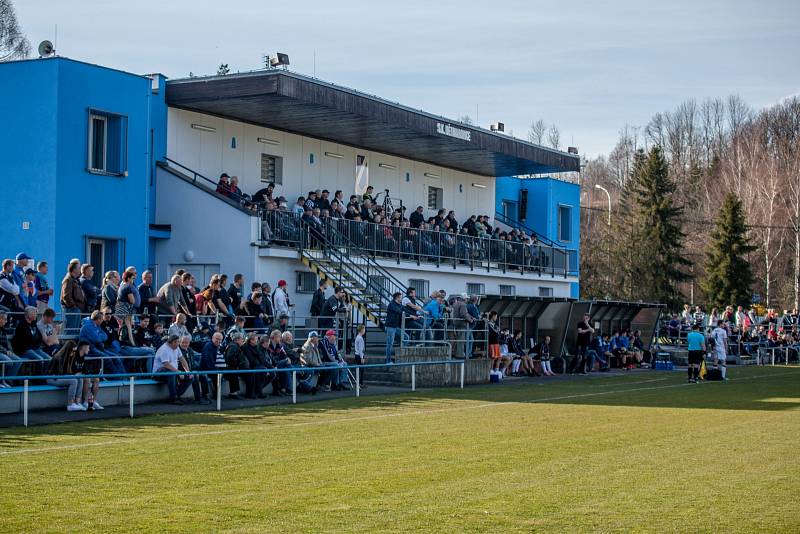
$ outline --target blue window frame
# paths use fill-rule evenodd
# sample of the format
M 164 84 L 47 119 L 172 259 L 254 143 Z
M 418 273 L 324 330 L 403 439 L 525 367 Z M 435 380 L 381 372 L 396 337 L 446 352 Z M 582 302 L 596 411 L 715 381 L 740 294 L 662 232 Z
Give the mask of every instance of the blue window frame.
M 562 242 L 572 242 L 572 206 L 560 205 L 558 207 L 558 240 Z
M 127 117 L 122 115 L 90 109 L 88 123 L 88 143 L 87 170 L 93 173 L 120 176 L 127 176 Z

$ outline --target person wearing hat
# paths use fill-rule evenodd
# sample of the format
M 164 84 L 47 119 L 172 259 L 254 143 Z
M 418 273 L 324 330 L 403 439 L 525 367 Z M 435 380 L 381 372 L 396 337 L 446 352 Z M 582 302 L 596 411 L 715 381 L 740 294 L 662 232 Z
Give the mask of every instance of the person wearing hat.
M 320 354 L 319 345 L 319 334 L 315 331 L 310 331 L 307 339 L 300 350 L 301 354 L 301 363 L 310 368 L 320 367 L 323 365 Z M 315 370 L 313 374 L 317 373 Z M 325 390 L 330 390 L 330 388 Z
M 21 289 L 24 287 L 25 279 L 25 275 L 28 268 L 28 264 L 31 257 L 24 252 L 19 252 L 16 256 L 15 266 L 12 274 L 13 274 L 14 281 Z
M 328 366 L 339 366 L 340 369 L 327 370 L 323 376 L 324 384 L 332 390 L 347 390 L 351 389 L 347 385 L 348 379 L 347 374 L 347 370 L 342 368 L 347 364 L 338 352 L 336 332 L 332 329 L 325 331 L 325 336 L 320 342 L 320 349 L 323 365 Z
M 180 336 L 171 333 L 163 345 L 156 352 L 153 362 L 152 371 L 154 374 L 161 373 L 173 373 L 178 372 L 180 363 L 183 357 L 179 347 Z M 181 405 L 184 402 L 179 399 L 183 394 L 191 385 L 192 381 L 182 381 L 178 384 L 177 375 L 168 375 L 170 376 L 155 377 L 155 379 L 166 383 L 169 390 L 169 403 Z M 184 368 L 188 368 L 188 364 L 184 363 Z
M 291 306 L 287 291 L 287 282 L 282 279 L 278 281 L 278 286 L 272 294 L 272 301 L 274 314 L 278 315 L 283 314 L 288 314 Z

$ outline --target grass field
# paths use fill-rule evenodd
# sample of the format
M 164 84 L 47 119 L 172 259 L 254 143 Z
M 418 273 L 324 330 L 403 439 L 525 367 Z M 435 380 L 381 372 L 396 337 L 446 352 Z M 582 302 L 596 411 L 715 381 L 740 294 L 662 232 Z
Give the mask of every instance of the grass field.
M 394 396 L 341 400 L 231 412 L 150 417 L 0 431 L 0 532 L 232 531 L 236 532 L 293 531 L 585 531 L 590 530 L 800 532 L 800 368 L 731 368 L 729 382 L 685 386 L 683 373 L 652 372 L 552 383 L 435 390 Z

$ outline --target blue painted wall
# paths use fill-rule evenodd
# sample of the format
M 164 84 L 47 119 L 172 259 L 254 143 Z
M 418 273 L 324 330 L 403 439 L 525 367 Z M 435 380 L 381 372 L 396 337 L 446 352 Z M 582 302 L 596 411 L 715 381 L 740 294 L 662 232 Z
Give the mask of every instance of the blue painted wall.
M 499 177 L 496 181 L 496 211 L 502 213 L 504 200 L 519 202 L 520 190 L 528 189 L 528 198 L 527 217 L 523 224 L 531 229 L 562 247 L 572 251 L 574 265 L 579 265 L 580 231 L 580 185 L 549 178 L 522 179 L 515 177 Z M 571 221 L 570 236 L 568 240 L 563 241 L 559 240 L 559 206 L 571 207 Z M 577 283 L 572 290 L 573 296 L 577 298 L 579 290 Z M 517 213 L 514 213 L 514 220 L 517 220 Z
M 47 260 L 50 265 L 50 282 L 57 290 L 53 304 L 57 310 L 59 286 L 68 262 L 73 256 L 87 262 L 87 238 L 120 238 L 125 242 L 121 268 L 132 264 L 141 271 L 148 265 L 148 224 L 150 220 L 150 171 L 153 155 L 162 156 L 165 152 L 166 118 L 162 82 L 160 95 L 152 95 L 150 78 L 63 58 L 0 63 L 0 116 L 15 128 L 0 128 L 0 186 L 11 193 L 4 196 L 3 209 L 8 224 L 0 226 L 0 256 L 11 257 L 23 250 L 37 260 Z M 127 176 L 98 175 L 87 171 L 89 108 L 127 116 Z M 150 130 L 158 131 L 161 135 L 151 143 Z M 30 221 L 30 230 L 22 230 L 22 221 Z

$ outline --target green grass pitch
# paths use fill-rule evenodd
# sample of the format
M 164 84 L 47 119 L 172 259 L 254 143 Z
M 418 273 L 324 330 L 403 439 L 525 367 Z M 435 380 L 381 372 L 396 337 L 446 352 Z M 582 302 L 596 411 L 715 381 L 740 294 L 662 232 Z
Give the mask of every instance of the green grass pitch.
M 145 417 L 0 431 L 0 532 L 292 532 L 411 531 L 456 532 L 508 531 L 799 532 L 800 524 L 800 368 L 770 367 L 729 368 L 730 382 L 686 385 L 684 373 L 651 372 L 548 383 L 469 387 L 217 413 Z

